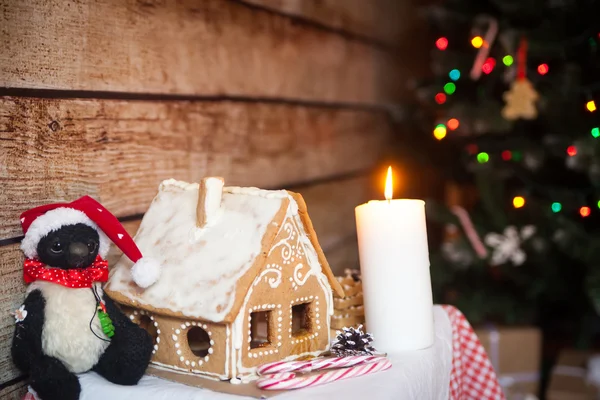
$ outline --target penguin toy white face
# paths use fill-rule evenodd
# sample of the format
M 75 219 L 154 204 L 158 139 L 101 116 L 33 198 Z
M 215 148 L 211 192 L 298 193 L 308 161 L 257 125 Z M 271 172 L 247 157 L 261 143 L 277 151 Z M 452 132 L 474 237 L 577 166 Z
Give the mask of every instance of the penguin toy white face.
M 99 235 L 97 231 L 91 227 L 82 223 L 64 226 L 57 230 L 49 233 L 40 240 L 37 246 L 37 252 L 39 260 L 49 266 L 57 268 L 68 269 L 72 269 L 86 267 L 92 264 L 98 255 L 99 247 Z
M 110 241 L 118 238 L 120 247 L 129 256 L 139 259 L 141 255 L 134 242 L 114 216 L 92 198 L 86 196 L 71 203 L 46 205 L 32 209 L 22 214 L 21 221 L 25 235 L 20 246 L 26 257 L 24 263 L 24 279 L 29 285 L 24 303 L 15 315 L 16 323 L 11 352 L 14 363 L 23 373 L 29 375 L 30 385 L 40 398 L 46 400 L 79 400 L 81 388 L 76 374 L 92 370 L 111 382 L 122 385 L 135 385 L 142 377 L 150 361 L 154 344 L 150 335 L 124 315 L 112 300 L 104 294 L 101 285 L 108 277 L 108 264 L 103 258 L 107 254 Z

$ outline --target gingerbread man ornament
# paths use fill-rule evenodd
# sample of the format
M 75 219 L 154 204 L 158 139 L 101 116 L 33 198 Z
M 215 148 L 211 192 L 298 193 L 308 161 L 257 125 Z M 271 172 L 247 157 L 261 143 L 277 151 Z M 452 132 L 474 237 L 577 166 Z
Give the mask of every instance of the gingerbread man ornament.
M 522 39 L 518 52 L 518 67 L 517 76 L 515 80 L 512 84 L 509 91 L 505 92 L 503 97 L 506 103 L 505 107 L 502 110 L 503 117 L 508 120 L 515 120 L 520 119 L 531 120 L 536 118 L 538 114 L 536 103 L 540 97 L 529 80 L 526 77 L 526 59 L 527 43 L 525 39 Z

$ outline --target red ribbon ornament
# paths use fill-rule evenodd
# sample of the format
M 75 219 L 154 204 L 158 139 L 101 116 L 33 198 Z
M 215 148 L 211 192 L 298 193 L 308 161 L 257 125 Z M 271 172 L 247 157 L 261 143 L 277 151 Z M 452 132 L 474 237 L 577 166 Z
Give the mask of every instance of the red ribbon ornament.
M 91 266 L 85 268 L 69 269 L 67 270 L 59 268 L 48 267 L 40 261 L 35 259 L 26 258 L 24 262 L 24 279 L 27 284 L 31 283 L 37 280 L 42 280 L 57 284 L 70 288 L 91 288 L 94 282 L 107 282 L 109 273 L 107 261 L 98 256 Z
M 527 51 L 528 47 L 527 40 L 524 36 L 521 40 L 517 53 L 517 79 L 521 80 L 526 78 L 527 56 Z

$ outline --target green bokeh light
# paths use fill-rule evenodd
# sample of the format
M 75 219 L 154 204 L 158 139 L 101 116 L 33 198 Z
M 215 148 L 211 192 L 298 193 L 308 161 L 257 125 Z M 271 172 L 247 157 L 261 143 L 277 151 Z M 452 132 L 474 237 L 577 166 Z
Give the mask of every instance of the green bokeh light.
M 502 60 L 505 66 L 511 66 L 513 64 L 514 60 L 512 56 L 508 55 L 505 55 Z
M 516 162 L 520 161 L 522 158 L 522 153 L 518 151 L 513 151 L 512 154 L 512 160 Z
M 488 153 L 484 152 L 480 152 L 477 156 L 477 161 L 480 163 L 486 163 L 489 161 L 489 157 Z
M 591 131 L 591 135 L 595 138 L 596 138 L 600 137 L 600 128 L 598 127 L 594 127 Z
M 456 90 L 456 86 L 454 83 L 450 82 L 444 85 L 444 89 L 445 93 L 449 95 L 453 94 Z
M 561 211 L 562 209 L 562 204 L 559 202 L 554 202 L 553 204 L 552 202 L 551 208 L 554 213 L 557 213 Z

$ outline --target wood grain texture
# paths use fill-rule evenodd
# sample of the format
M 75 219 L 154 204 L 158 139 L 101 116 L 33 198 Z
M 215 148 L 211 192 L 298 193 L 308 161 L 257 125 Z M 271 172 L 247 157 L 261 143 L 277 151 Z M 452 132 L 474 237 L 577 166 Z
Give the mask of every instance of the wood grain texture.
M 21 375 L 12 362 L 10 351 L 14 329 L 15 321 L 14 317 L 11 313 L 18 309 L 22 303 L 25 295 L 25 285 L 23 279 L 23 256 L 18 244 L 12 244 L 12 245 L 0 247 L 0 383 L 8 381 Z
M 380 103 L 394 97 L 385 81 L 400 76 L 395 74 L 382 78 L 380 71 L 390 71 L 384 64 L 391 62 L 384 52 L 358 41 L 348 40 L 340 35 L 295 22 L 289 18 L 232 1 L 220 0 L 185 0 L 179 1 L 141 0 L 35 0 L 24 2 L 17 0 L 0 0 L 0 87 L 31 88 L 215 96 L 269 97 L 333 102 Z
M 384 113 L 258 103 L 216 102 L 160 102 L 93 100 L 69 100 L 14 98 L 0 98 L 0 205 L 0 238 L 16 237 L 21 234 L 18 217 L 25 209 L 50 202 L 71 201 L 88 193 L 119 217 L 144 213 L 162 180 L 172 178 L 196 182 L 206 175 L 223 176 L 226 184 L 272 188 L 365 170 L 375 163 L 390 137 L 390 127 Z
M 24 381 L 20 382 L 0 390 L 0 399 L 5 400 L 21 400 L 27 391 L 27 383 Z
M 245 2 L 264 7 L 271 10 L 313 21 L 334 29 L 339 29 L 350 33 L 375 39 L 392 44 L 398 44 L 414 17 L 416 8 L 415 1 L 381 0 L 273 0 L 241 0 Z

